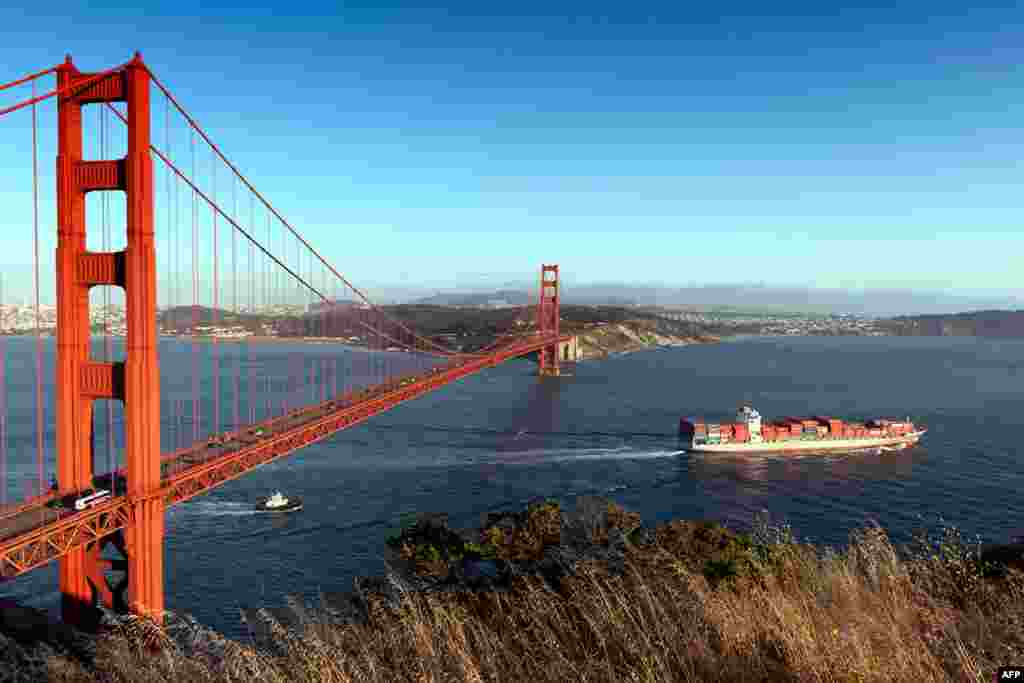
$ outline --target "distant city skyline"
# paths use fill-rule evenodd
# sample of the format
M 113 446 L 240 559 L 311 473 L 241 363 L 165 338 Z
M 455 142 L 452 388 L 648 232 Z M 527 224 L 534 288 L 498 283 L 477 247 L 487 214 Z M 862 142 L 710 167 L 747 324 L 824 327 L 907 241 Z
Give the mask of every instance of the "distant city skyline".
M 1022 298 L 1019 222 L 1024 204 L 1020 166 L 1024 76 L 1018 68 L 1024 9 L 1018 5 L 838 8 L 811 2 L 760 10 L 739 4 L 685 5 L 590 3 L 518 3 L 515 16 L 492 14 L 487 5 L 460 3 L 438 8 L 306 2 L 259 9 L 184 0 L 170 7 L 118 7 L 100 2 L 58 13 L 35 7 L 1 8 L 6 40 L 0 83 L 59 61 L 69 52 L 84 71 L 123 63 L 136 48 L 254 183 L 342 273 L 366 290 L 499 289 L 506 281 L 530 282 L 541 263 L 560 263 L 567 287 L 618 281 L 670 288 L 748 282 L 788 288 L 948 292 L 1011 302 Z M 27 110 L 0 119 L 0 192 L 6 232 L 0 256 L 5 302 L 32 298 L 32 226 L 30 118 Z M 40 108 L 40 212 L 43 300 L 52 302 L 55 219 L 53 177 L 56 138 L 51 109 Z M 161 268 L 169 259 L 167 200 L 158 195 L 157 238 Z M 98 202 L 90 196 L 90 238 L 96 247 L 101 223 Z M 0 94 L 0 106 L 30 94 L 20 87 Z

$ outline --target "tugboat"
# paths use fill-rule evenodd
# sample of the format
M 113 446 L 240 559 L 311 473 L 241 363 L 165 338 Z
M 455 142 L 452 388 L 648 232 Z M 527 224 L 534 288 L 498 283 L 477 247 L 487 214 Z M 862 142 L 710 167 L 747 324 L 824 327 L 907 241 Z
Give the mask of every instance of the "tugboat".
M 273 493 L 270 497 L 262 499 L 257 503 L 257 511 L 264 512 L 289 512 L 301 510 L 303 505 L 300 499 L 296 498 L 289 499 L 278 491 Z

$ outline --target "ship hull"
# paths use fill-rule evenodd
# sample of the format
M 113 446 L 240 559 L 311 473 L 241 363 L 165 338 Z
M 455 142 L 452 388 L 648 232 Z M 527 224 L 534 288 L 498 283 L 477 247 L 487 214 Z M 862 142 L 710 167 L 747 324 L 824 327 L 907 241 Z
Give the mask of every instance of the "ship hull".
M 717 444 L 692 444 L 687 450 L 694 452 L 721 453 L 781 453 L 860 450 L 865 449 L 884 447 L 904 448 L 914 445 L 927 430 L 923 430 L 896 437 L 872 437 L 845 439 L 790 440 L 767 442 L 748 442 Z

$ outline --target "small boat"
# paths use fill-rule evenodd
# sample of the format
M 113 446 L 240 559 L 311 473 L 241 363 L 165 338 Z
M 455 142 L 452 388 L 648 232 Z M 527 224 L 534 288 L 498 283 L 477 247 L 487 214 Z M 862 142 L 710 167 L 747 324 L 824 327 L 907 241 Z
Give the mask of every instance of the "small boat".
M 257 504 L 257 511 L 266 512 L 289 512 L 301 510 L 303 505 L 300 499 L 296 498 L 290 498 L 283 496 L 279 491 L 273 493 L 271 496 L 260 500 Z

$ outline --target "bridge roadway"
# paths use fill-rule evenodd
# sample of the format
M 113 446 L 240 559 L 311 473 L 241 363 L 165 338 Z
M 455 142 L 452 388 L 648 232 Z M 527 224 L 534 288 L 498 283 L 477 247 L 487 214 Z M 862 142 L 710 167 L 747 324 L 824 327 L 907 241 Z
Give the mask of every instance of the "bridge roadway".
M 351 404 L 351 400 L 339 399 L 330 401 L 307 410 L 293 412 L 249 427 L 237 433 L 227 433 L 217 440 L 211 439 L 172 453 L 163 455 L 161 465 L 161 479 L 166 481 L 187 468 L 207 463 L 216 458 L 240 451 L 244 447 L 288 432 Z M 0 513 L 0 542 L 26 534 L 49 523 L 83 514 L 70 507 L 75 495 L 62 497 L 54 493 L 49 493 L 28 504 L 20 506 L 6 514 Z M 94 478 L 94 487 L 111 490 L 111 478 L 108 473 Z M 116 471 L 117 490 L 125 490 L 124 469 Z M 367 395 L 372 395 L 372 389 Z
M 161 478 L 166 484 L 158 494 L 168 506 L 195 496 L 268 462 L 458 379 L 513 358 L 529 354 L 552 342 L 533 337 L 482 357 L 466 357 L 421 375 L 402 378 L 360 390 L 244 428 L 238 432 L 227 433 L 162 456 Z M 105 536 L 130 523 L 132 500 L 126 495 L 117 496 L 95 507 L 80 512 L 67 505 L 73 498 L 64 498 L 64 506 L 53 505 L 60 496 L 52 492 L 25 503 L 0 511 L 0 581 L 11 578 L 60 557 L 71 549 Z M 94 478 L 96 486 L 109 489 L 112 476 L 108 473 Z M 124 470 L 117 470 L 117 490 L 125 490 Z

